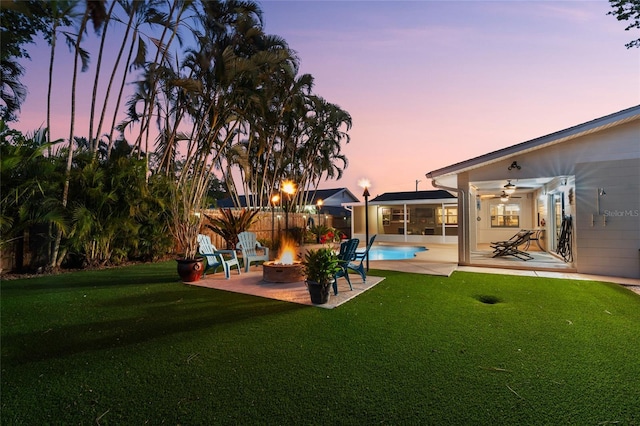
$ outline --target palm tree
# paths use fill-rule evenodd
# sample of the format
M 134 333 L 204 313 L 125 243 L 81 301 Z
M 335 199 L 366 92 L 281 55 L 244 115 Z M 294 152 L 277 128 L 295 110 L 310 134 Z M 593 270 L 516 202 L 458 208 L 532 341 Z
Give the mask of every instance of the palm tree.
M 77 18 L 77 14 L 75 14 L 74 9 L 77 1 L 57 0 L 52 0 L 48 5 L 49 16 L 48 19 L 50 26 L 50 31 L 46 37 L 50 42 L 50 53 L 48 79 L 47 100 L 47 129 L 51 129 L 51 95 L 53 87 L 53 74 L 55 59 L 55 55 L 57 43 L 57 34 L 60 26 L 70 26 L 73 19 Z M 72 43 L 69 33 L 65 31 L 61 33 L 67 40 L 68 44 Z
M 63 208 L 67 208 L 72 162 L 73 164 L 74 142 L 75 108 L 77 83 L 78 61 L 82 59 L 82 71 L 86 71 L 88 64 L 88 54 L 80 47 L 85 30 L 89 19 L 92 20 L 95 28 L 99 28 L 102 23 L 105 16 L 104 7 L 104 0 L 87 0 L 87 7 L 81 20 L 75 44 L 74 67 L 73 75 L 71 85 L 71 103 L 70 126 L 68 153 L 66 170 L 62 196 L 62 204 Z M 62 260 L 58 258 L 60 244 L 62 236 L 62 230 L 58 229 L 56 239 L 53 249 L 51 267 L 55 268 L 59 266 Z
M 165 28 L 171 25 L 166 16 L 156 7 L 160 5 L 160 0 L 133 0 L 129 3 L 125 0 L 118 0 L 129 19 L 123 23 L 116 16 L 115 20 L 124 24 L 126 28 L 116 60 L 113 67 L 102 109 L 101 117 L 96 134 L 96 138 L 100 134 L 107 110 L 108 100 L 125 47 L 130 37 L 129 48 L 124 66 L 122 68 L 122 75 L 108 137 L 109 142 L 108 155 L 110 155 L 114 139 L 114 131 L 118 128 L 122 129 L 126 124 L 116 127 L 117 120 L 126 82 L 129 68 L 136 70 L 143 68 L 146 62 L 146 54 L 149 48 L 141 30 L 142 25 L 147 24 L 152 28 L 158 25 Z

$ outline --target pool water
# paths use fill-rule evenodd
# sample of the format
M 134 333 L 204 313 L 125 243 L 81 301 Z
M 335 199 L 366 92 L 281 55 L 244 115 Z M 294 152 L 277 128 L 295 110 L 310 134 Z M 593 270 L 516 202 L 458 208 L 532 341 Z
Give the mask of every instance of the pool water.
M 426 247 L 422 246 L 372 246 L 369 252 L 369 260 L 401 260 L 414 258 L 417 252 L 427 251 Z

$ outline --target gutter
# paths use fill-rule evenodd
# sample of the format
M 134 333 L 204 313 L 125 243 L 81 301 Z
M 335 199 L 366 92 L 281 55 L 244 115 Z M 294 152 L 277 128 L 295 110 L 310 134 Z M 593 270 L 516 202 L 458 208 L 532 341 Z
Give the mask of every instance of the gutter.
M 468 248 L 469 244 L 468 237 L 469 232 L 468 225 L 465 227 L 463 222 L 463 232 L 458 234 L 458 264 L 467 265 L 470 263 L 469 252 Z M 437 183 L 436 179 L 432 176 L 432 172 L 428 172 L 425 176 L 432 181 L 432 185 L 436 188 L 458 193 L 462 196 L 458 196 L 458 200 L 459 212 L 466 212 L 468 216 L 467 194 L 464 189 L 448 187 Z M 460 225 L 461 221 L 459 219 L 458 224 Z M 460 231 L 460 226 L 458 228 Z

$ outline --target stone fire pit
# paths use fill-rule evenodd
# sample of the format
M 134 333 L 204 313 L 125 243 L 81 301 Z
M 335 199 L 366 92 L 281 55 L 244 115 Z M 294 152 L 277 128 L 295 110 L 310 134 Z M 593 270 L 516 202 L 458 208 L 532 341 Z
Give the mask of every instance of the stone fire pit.
M 304 276 L 303 265 L 299 262 L 294 262 L 290 264 L 277 263 L 274 261 L 263 262 L 263 280 L 268 282 L 277 283 L 288 283 L 304 281 Z

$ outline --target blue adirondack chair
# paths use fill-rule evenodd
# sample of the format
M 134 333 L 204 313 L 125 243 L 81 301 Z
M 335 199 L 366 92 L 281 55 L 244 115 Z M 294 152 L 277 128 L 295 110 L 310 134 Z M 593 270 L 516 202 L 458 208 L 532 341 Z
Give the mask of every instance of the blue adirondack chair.
M 354 262 L 350 262 L 347 266 L 347 268 L 356 272 L 361 276 L 364 282 L 366 282 L 366 271 L 363 262 L 367 255 L 371 247 L 372 246 L 377 235 L 373 235 L 370 239 L 368 244 L 365 250 L 363 251 L 358 250 L 355 257 Z
M 251 263 L 256 262 L 263 262 L 269 260 L 269 248 L 261 245 L 257 240 L 256 233 L 245 231 L 238 234 L 239 241 L 236 246 L 237 248 L 241 249 L 242 253 L 243 261 L 245 272 L 249 272 Z
M 205 275 L 208 270 L 213 269 L 215 273 L 219 267 L 222 267 L 226 278 L 230 280 L 231 268 L 235 266 L 237 270 L 240 275 L 240 267 L 235 250 L 217 250 L 215 246 L 213 245 L 209 236 L 200 233 L 197 238 L 199 247 L 198 251 L 201 256 L 205 257 L 207 265 L 205 269 Z
M 348 240 L 341 243 L 338 258 L 340 262 L 340 270 L 336 273 L 334 277 L 334 281 L 333 285 L 334 295 L 338 295 L 337 279 L 341 277 L 345 277 L 348 283 L 351 290 L 353 290 L 351 282 L 349 277 L 348 270 L 348 264 L 354 260 L 356 256 L 356 251 L 359 244 L 359 239 L 353 238 Z

